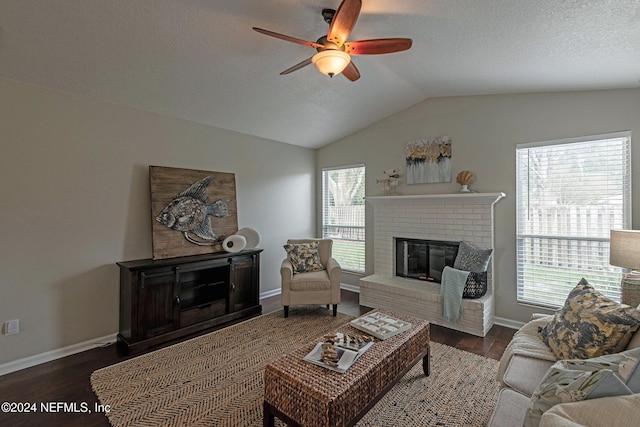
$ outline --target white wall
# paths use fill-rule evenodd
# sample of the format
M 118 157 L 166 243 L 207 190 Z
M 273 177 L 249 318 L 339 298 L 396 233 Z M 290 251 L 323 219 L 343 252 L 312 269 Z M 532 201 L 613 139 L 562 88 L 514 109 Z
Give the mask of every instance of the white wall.
M 152 257 L 148 165 L 156 165 L 236 173 L 239 227 L 255 227 L 262 235 L 261 292 L 280 288 L 279 266 L 284 254 L 282 245 L 288 237 L 315 235 L 315 151 L 59 92 L 0 79 L 0 321 L 20 318 L 21 334 L 0 337 L 0 365 L 118 332 L 119 285 L 117 261 Z
M 471 188 L 481 192 L 505 192 L 507 196 L 495 206 L 496 221 L 495 264 L 496 316 L 521 322 L 526 321 L 532 312 L 544 310 L 516 304 L 515 211 L 515 147 L 517 143 L 541 141 L 628 130 L 632 131 L 632 157 L 634 166 L 640 164 L 640 89 L 575 92 L 439 98 L 428 99 L 319 150 L 317 160 L 318 168 L 365 162 L 367 169 L 366 195 L 381 195 L 381 190 L 375 183 L 385 169 L 394 168 L 404 172 L 404 150 L 406 142 L 418 138 L 428 138 L 448 134 L 452 136 L 453 182 L 449 184 L 400 185 L 399 194 L 423 194 L 456 192 L 460 188 L 455 182 L 455 175 L 462 170 L 471 170 L 477 177 Z M 632 185 L 634 202 L 633 219 L 634 228 L 640 228 L 640 174 L 634 172 Z M 370 208 L 367 214 L 367 273 L 372 273 L 372 224 Z M 344 282 L 357 283 L 357 277 L 345 277 Z M 317 189 L 322 185 L 318 179 Z

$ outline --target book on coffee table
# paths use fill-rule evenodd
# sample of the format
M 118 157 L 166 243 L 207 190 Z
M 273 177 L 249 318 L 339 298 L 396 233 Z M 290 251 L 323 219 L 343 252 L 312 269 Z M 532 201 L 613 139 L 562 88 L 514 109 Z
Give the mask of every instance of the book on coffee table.
M 344 373 L 375 343 L 369 341 L 358 350 L 346 348 L 340 345 L 335 346 L 338 357 L 337 366 L 331 366 L 323 362 L 322 357 L 323 350 L 322 346 L 323 342 L 318 342 L 311 352 L 302 358 L 309 362 L 337 372 Z
M 386 339 L 411 329 L 412 324 L 407 322 L 379 312 L 375 312 L 370 314 L 366 314 L 350 322 L 351 326 L 382 340 Z

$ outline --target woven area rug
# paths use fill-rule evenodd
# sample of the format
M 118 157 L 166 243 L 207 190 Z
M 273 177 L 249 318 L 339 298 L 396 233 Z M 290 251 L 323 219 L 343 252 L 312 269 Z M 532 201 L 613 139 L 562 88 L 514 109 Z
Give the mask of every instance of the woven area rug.
M 483 427 L 487 425 L 497 401 L 499 386 L 496 376 L 499 362 L 438 343 L 431 342 L 431 369 L 430 376 L 425 378 L 421 362 L 415 366 L 395 385 L 393 389 L 374 406 L 357 425 L 358 427 L 413 426 Z
M 136 426 L 262 426 L 263 370 L 268 363 L 349 321 L 352 317 L 339 313 L 335 319 L 329 310 L 319 307 L 292 307 L 288 319 L 279 311 L 248 320 L 239 324 L 95 371 L 91 377 L 92 388 L 103 405 L 110 405 L 111 411 L 106 414 L 113 427 Z M 483 426 L 487 423 L 496 401 L 498 386 L 495 378 L 498 362 L 432 342 L 431 377 L 424 377 L 419 363 L 359 422 L 357 426 Z

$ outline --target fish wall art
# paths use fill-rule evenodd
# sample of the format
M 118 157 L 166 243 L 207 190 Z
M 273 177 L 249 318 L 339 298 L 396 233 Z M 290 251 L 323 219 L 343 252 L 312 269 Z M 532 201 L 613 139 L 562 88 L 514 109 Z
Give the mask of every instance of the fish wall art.
M 235 233 L 238 230 L 235 187 L 235 175 L 231 173 L 205 171 L 154 166 L 149 166 L 149 173 L 151 186 L 153 259 L 159 259 L 224 251 L 221 243 L 226 237 Z

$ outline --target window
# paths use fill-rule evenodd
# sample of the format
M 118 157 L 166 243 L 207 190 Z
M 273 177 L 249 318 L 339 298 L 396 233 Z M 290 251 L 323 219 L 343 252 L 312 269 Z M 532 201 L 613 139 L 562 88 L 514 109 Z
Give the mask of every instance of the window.
M 334 257 L 345 271 L 349 271 L 363 273 L 365 269 L 365 207 L 364 203 L 365 187 L 365 165 L 358 165 L 339 168 L 323 169 L 322 176 L 322 237 L 334 239 L 332 253 Z
M 610 229 L 629 229 L 631 224 L 630 163 L 630 132 L 621 132 L 613 134 L 529 144 L 518 144 L 516 148 L 517 166 L 517 302 L 553 307 L 562 305 L 570 291 L 583 276 L 604 295 L 619 301 L 622 269 L 609 265 L 609 241 Z

